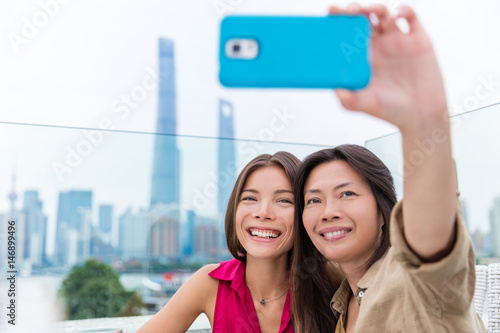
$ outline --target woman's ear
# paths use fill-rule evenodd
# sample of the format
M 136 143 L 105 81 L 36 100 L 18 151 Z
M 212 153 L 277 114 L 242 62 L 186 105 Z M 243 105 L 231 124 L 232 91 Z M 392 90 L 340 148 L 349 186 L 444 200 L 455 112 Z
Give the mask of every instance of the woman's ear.
M 378 219 L 380 220 L 378 220 L 380 228 L 382 228 L 384 225 L 385 224 L 383 216 L 381 212 L 379 212 L 379 216 Z

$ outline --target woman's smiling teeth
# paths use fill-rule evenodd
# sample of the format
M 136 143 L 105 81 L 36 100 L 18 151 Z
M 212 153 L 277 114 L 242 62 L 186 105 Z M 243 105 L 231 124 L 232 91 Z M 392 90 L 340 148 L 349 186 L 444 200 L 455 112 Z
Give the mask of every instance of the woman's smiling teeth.
M 249 229 L 249 231 L 250 235 L 261 238 L 277 238 L 280 234 L 279 232 L 268 230 L 253 229 Z
M 326 237 L 330 237 L 339 236 L 337 235 L 345 234 L 351 231 L 351 229 L 345 229 L 343 230 L 328 232 L 323 233 L 322 236 Z

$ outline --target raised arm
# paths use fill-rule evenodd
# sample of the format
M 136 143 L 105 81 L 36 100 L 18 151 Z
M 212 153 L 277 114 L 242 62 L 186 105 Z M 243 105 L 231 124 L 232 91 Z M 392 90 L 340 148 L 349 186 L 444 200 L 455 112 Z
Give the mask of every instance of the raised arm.
M 206 313 L 209 317 L 213 316 L 214 309 L 218 285 L 218 281 L 207 275 L 219 265 L 213 264 L 203 267 L 194 274 L 174 295 L 163 308 L 140 328 L 137 333 L 185 333 L 197 317 L 202 313 Z
M 403 146 L 404 166 L 403 210 L 404 234 L 409 245 L 420 258 L 427 261 L 436 261 L 448 254 L 454 244 L 456 208 L 456 179 L 451 147 L 449 119 L 443 81 L 433 48 L 429 39 L 412 9 L 405 6 L 401 7 L 397 17 L 392 17 L 384 6 L 379 5 L 363 8 L 352 4 L 347 11 L 353 14 L 364 14 L 371 18 L 376 17 L 378 22 L 373 27 L 373 34 L 371 42 L 371 57 L 373 74 L 371 82 L 367 88 L 357 92 L 338 90 L 337 94 L 345 108 L 364 112 L 387 121 L 395 125 L 401 130 Z M 396 18 L 406 20 L 409 29 L 408 33 L 403 33 L 396 24 Z M 338 8 L 330 8 L 332 14 L 339 12 Z

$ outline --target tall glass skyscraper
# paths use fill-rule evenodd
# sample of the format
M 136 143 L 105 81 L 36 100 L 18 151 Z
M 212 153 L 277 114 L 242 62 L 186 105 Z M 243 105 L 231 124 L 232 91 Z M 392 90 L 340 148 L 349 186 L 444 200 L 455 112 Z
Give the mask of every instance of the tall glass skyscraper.
M 86 253 L 84 243 L 90 241 L 90 221 L 89 217 L 91 212 L 92 204 L 92 191 L 69 191 L 59 193 L 58 212 L 57 218 L 56 241 L 55 262 L 60 265 L 73 264 L 75 260 L 83 259 Z
M 38 191 L 31 190 L 24 192 L 24 198 L 23 211 L 26 217 L 26 238 L 24 255 L 25 259 L 29 259 L 33 265 L 41 266 L 47 263 L 46 252 L 47 224 L 47 218 L 42 211 L 43 205 L 38 195 Z
M 112 229 L 113 211 L 113 206 L 111 205 L 101 205 L 100 204 L 98 213 L 99 215 L 99 226 L 100 230 L 104 233 L 110 233 Z
M 233 104 L 220 98 L 219 103 L 219 131 L 218 154 L 218 214 L 220 218 L 221 234 L 219 245 L 220 249 L 226 249 L 227 247 L 225 238 L 224 223 L 225 212 L 230 195 L 236 179 L 236 166 L 235 155 L 233 115 L 234 111 Z
M 194 210 L 187 210 L 186 214 L 187 214 L 186 222 L 184 226 L 182 235 L 183 243 L 183 256 L 192 256 L 194 253 L 195 226 L 196 214 Z
M 158 108 L 157 124 L 156 129 L 157 134 L 155 139 L 152 182 L 150 203 L 152 207 L 158 204 L 163 204 L 168 205 L 172 204 L 179 205 L 180 155 L 176 140 L 176 106 L 175 83 L 174 48 L 173 41 L 165 38 L 159 38 L 159 85 Z

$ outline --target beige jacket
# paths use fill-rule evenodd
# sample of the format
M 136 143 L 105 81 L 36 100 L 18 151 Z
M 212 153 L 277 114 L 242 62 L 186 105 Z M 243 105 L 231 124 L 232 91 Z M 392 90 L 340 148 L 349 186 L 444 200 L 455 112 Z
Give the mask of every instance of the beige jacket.
M 359 282 L 355 297 L 360 306 L 359 314 L 355 327 L 355 333 L 380 332 L 446 332 L 459 333 L 486 332 L 484 325 L 474 309 L 473 300 L 475 285 L 475 258 L 472 243 L 466 229 L 461 213 L 460 206 L 457 210 L 456 242 L 450 254 L 438 262 L 424 263 L 411 251 L 404 239 L 402 213 L 402 203 L 398 202 L 392 211 L 390 236 L 392 246 L 383 257 L 371 266 Z M 330 304 L 332 311 L 337 318 L 345 313 L 347 305 L 352 293 L 348 283 L 345 279 L 333 297 Z

